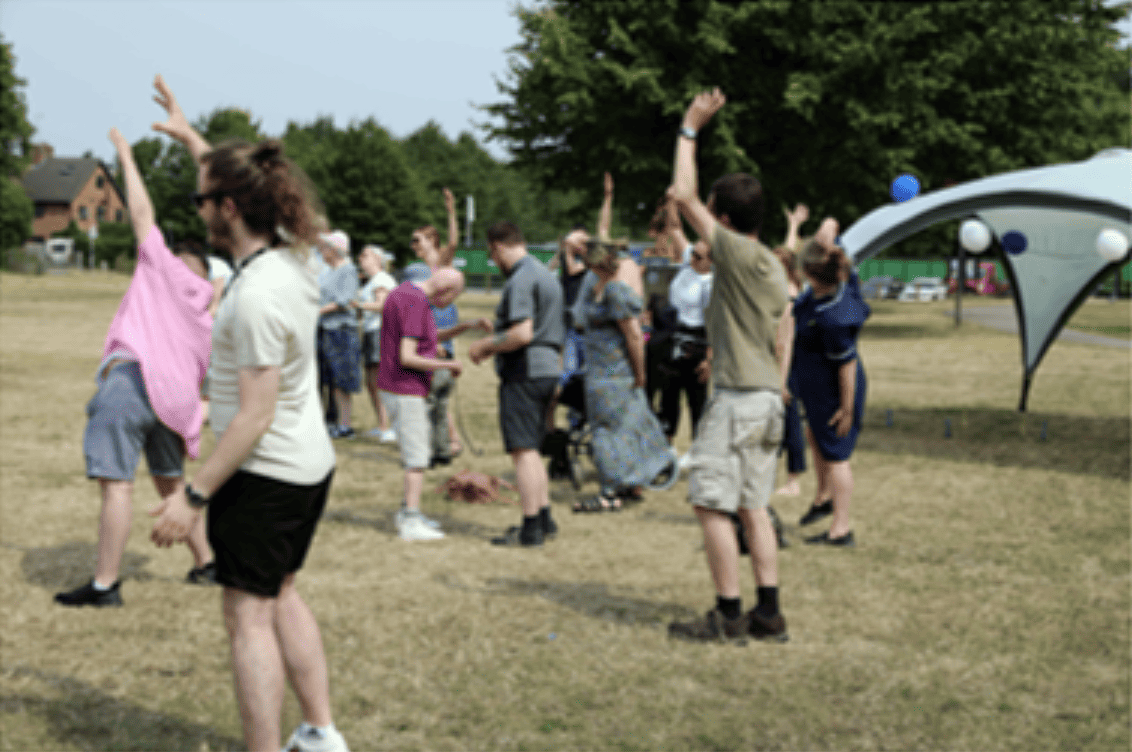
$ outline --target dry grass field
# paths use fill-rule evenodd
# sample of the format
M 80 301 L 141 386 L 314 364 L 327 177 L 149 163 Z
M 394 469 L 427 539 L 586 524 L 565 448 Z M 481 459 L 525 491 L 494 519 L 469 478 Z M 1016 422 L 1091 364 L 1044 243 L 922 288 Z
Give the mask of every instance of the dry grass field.
M 553 486 L 560 536 L 540 551 L 496 549 L 486 539 L 518 518 L 516 506 L 452 503 L 431 492 L 449 473 L 429 471 L 424 507 L 449 533 L 443 542 L 406 544 L 392 533 L 401 480 L 394 449 L 361 439 L 337 443 L 339 464 L 328 509 L 299 582 L 322 626 L 330 663 L 336 721 L 355 750 L 1128 750 L 1130 745 L 1130 351 L 1058 342 L 1038 371 L 1027 415 L 1015 413 L 1021 374 L 1018 338 L 947 319 L 951 304 L 876 304 L 861 344 L 870 383 L 866 430 L 855 458 L 855 551 L 803 547 L 795 523 L 814 488 L 806 476 L 803 498 L 775 500 L 793 544 L 781 553 L 782 602 L 792 637 L 786 645 L 698 645 L 669 641 L 665 624 L 706 610 L 713 600 L 699 533 L 684 499 L 685 482 L 619 514 L 572 516 L 569 485 Z M 155 493 L 141 465 L 121 609 L 65 609 L 52 603 L 52 593 L 90 577 L 94 558 L 99 493 L 84 476 L 81 436 L 105 329 L 128 280 L 118 275 L 74 273 L 40 277 L 0 276 L 0 750 L 236 750 L 242 746 L 216 589 L 182 584 L 191 561 L 185 549 L 158 550 L 147 541 Z M 494 374 L 487 365 L 462 376 L 457 408 L 481 457 L 468 451 L 454 464 L 512 478 L 496 429 Z M 1127 301 L 1086 305 L 1089 327 L 1128 327 Z M 493 299 L 469 292 L 461 303 L 466 316 L 489 313 Z M 288 730 L 300 717 L 290 696 L 284 713 Z M 365 404 L 356 409 L 361 429 L 374 424 Z M 745 603 L 753 602 L 749 568 L 743 576 Z

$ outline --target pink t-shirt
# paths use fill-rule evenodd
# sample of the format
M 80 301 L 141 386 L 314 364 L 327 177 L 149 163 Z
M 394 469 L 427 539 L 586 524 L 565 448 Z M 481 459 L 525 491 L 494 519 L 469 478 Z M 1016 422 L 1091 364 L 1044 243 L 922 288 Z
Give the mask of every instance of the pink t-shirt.
M 427 296 L 412 282 L 406 281 L 387 294 L 382 313 L 378 388 L 383 391 L 403 395 L 427 396 L 431 386 L 432 372 L 402 368 L 400 361 L 400 342 L 404 336 L 418 339 L 417 353 L 422 357 L 437 358 L 437 329 Z
M 207 311 L 213 292 L 211 284 L 196 274 L 168 248 L 160 231 L 155 225 L 138 247 L 137 265 L 129 287 L 108 330 L 102 355 L 128 350 L 137 357 L 151 406 L 160 421 L 183 437 L 190 458 L 199 457 L 203 414 L 199 388 L 210 364 L 212 321 Z

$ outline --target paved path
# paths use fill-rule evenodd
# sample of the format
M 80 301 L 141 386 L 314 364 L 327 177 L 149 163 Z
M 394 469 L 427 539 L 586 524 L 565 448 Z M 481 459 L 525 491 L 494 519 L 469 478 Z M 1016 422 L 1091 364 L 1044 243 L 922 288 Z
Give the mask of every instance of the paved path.
M 962 316 L 965 321 L 971 321 L 988 327 L 1007 332 L 1018 333 L 1019 329 L 1016 311 L 1013 305 L 983 306 L 971 306 L 963 305 Z M 1113 337 L 1091 334 L 1064 328 L 1059 333 L 1057 339 L 1072 342 L 1132 349 L 1132 341 Z M 951 311 L 947 314 L 953 318 L 955 312 Z

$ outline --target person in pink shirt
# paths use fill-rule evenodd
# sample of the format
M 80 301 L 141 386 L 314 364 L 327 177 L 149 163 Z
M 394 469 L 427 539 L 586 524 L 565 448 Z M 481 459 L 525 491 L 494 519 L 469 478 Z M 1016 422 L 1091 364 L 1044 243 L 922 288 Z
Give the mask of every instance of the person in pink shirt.
M 124 174 L 131 224 L 139 241 L 136 270 L 107 333 L 97 376 L 98 391 L 87 406 L 88 419 L 83 443 L 88 477 L 100 481 L 102 499 L 97 564 L 93 580 L 73 590 L 56 594 L 55 602 L 69 606 L 121 606 L 119 570 L 131 526 L 134 474 L 143 449 L 158 493 L 163 501 L 182 490 L 184 454 L 196 459 L 200 452 L 203 411 L 199 389 L 209 366 L 212 320 L 208 312 L 214 289 L 205 277 L 189 268 L 194 259 L 180 259 L 169 249 L 155 222 L 154 210 L 127 141 L 116 128 L 110 131 Z M 202 522 L 197 522 L 186 541 L 195 561 L 188 581 L 205 584 L 213 581 L 213 559 Z
M 406 281 L 387 295 L 382 314 L 378 388 L 396 434 L 404 470 L 404 500 L 395 520 L 398 533 L 403 540 L 433 540 L 445 537 L 435 522 L 424 517 L 419 510 L 424 471 L 429 465 L 431 454 L 431 428 L 426 405 L 434 371 L 447 369 L 457 378 L 463 368 L 458 360 L 437 358 L 438 331 L 429 303 L 441 309 L 451 304 L 463 289 L 465 280 L 460 272 L 450 267 L 441 267 L 423 281 Z

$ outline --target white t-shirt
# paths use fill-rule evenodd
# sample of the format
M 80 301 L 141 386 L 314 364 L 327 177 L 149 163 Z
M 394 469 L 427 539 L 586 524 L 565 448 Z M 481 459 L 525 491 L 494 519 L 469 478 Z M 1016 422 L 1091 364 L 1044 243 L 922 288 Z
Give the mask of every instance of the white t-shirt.
M 311 485 L 322 481 L 335 465 L 335 454 L 325 427 L 317 387 L 316 344 L 319 292 L 315 278 L 296 254 L 284 249 L 271 249 L 251 259 L 236 275 L 219 306 L 213 328 L 210 424 L 218 437 L 222 436 L 239 408 L 238 370 L 245 367 L 280 366 L 279 386 L 274 419 L 240 469 L 293 484 Z
M 672 280 L 669 287 L 669 302 L 676 309 L 678 324 L 690 327 L 704 327 L 704 312 L 710 299 L 712 280 L 712 274 L 699 274 L 689 265 L 692 246 L 688 246 L 685 250 L 683 263 L 680 270 Z
M 386 272 L 380 271 L 372 277 L 362 286 L 357 295 L 358 302 L 370 303 L 374 302 L 377 289 L 383 288 L 390 292 L 398 285 L 392 276 Z M 363 310 L 362 322 L 363 330 L 369 332 L 381 330 L 381 312 Z

